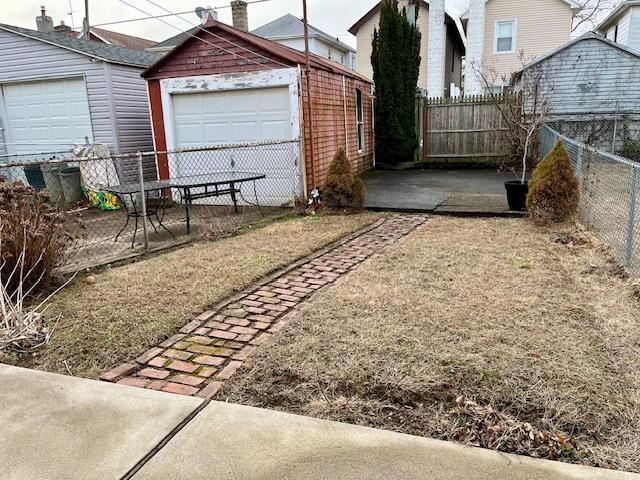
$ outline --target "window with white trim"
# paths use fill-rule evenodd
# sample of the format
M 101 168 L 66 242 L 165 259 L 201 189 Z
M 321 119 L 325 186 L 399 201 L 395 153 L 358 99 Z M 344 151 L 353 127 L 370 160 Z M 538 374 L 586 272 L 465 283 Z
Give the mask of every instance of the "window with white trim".
M 357 135 L 357 140 L 358 152 L 361 153 L 364 151 L 365 145 L 364 119 L 363 102 L 362 92 L 360 89 L 356 89 L 356 113 Z
M 509 20 L 507 21 L 497 21 L 495 29 L 495 42 L 494 49 L 495 53 L 515 53 L 516 35 L 516 20 Z

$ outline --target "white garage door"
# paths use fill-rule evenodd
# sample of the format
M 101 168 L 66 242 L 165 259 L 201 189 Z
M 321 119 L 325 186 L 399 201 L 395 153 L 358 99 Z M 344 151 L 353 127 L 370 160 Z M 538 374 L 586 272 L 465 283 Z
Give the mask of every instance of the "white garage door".
M 287 140 L 293 137 L 291 121 L 289 92 L 288 87 L 182 94 L 173 95 L 173 108 L 176 148 L 183 148 L 231 144 L 243 144 L 273 140 Z M 183 176 L 224 171 L 247 171 L 265 174 L 268 178 L 258 181 L 257 186 L 260 202 L 264 205 L 279 205 L 292 200 L 301 190 L 301 183 L 297 160 L 299 152 L 296 144 L 291 143 L 282 145 L 238 148 L 212 152 L 176 155 L 171 163 L 172 175 Z M 253 194 L 252 186 L 246 185 L 243 191 L 250 198 Z
M 13 143 L 8 150 L 14 153 L 24 153 L 63 150 L 69 150 L 72 143 L 83 143 L 86 137 L 93 138 L 85 83 L 83 78 L 74 78 L 6 84 L 2 86 L 2 90 L 7 117 L 5 127 L 8 133 L 8 142 Z

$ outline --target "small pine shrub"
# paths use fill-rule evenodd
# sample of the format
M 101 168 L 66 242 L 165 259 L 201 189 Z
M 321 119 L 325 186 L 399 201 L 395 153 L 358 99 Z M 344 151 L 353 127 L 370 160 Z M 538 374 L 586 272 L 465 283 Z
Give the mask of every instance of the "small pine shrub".
M 562 140 L 558 140 L 551 151 L 535 169 L 529 184 L 529 192 L 527 198 L 527 208 L 532 218 L 537 221 L 544 222 L 554 222 L 559 223 L 567 220 L 576 214 L 580 195 L 579 183 L 569 155 Z
M 325 203 L 331 208 L 355 208 L 360 209 L 363 207 L 366 195 L 366 189 L 362 179 L 354 177 L 349 160 L 344 149 L 340 148 L 337 152 L 329 168 L 323 191 Z
M 20 273 L 22 269 L 23 277 L 21 286 L 24 293 L 35 287 L 46 288 L 53 275 L 54 268 L 58 265 L 69 237 L 64 231 L 65 215 L 48 204 L 46 195 L 20 182 L 12 183 L 0 176 L 0 275 L 3 286 L 10 297 L 17 292 L 21 277 Z

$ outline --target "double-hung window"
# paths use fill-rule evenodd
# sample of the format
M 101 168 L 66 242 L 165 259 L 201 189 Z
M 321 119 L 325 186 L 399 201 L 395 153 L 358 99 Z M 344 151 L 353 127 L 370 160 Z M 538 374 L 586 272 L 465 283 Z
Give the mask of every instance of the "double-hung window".
M 357 135 L 357 142 L 358 152 L 361 153 L 364 151 L 365 145 L 364 118 L 363 104 L 363 100 L 362 91 L 356 88 L 356 113 Z
M 496 21 L 495 34 L 494 52 L 498 54 L 503 53 L 515 53 L 516 45 L 516 29 L 517 25 L 515 20 L 508 20 L 504 21 Z

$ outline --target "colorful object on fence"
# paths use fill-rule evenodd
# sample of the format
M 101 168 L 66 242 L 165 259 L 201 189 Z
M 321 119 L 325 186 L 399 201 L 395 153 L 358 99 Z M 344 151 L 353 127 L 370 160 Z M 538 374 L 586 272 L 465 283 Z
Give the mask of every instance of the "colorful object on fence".
M 104 211 L 113 211 L 121 209 L 123 206 L 117 196 L 111 193 L 107 192 L 93 190 L 83 186 L 83 191 L 89 202 L 89 207 L 95 208 L 99 208 Z

